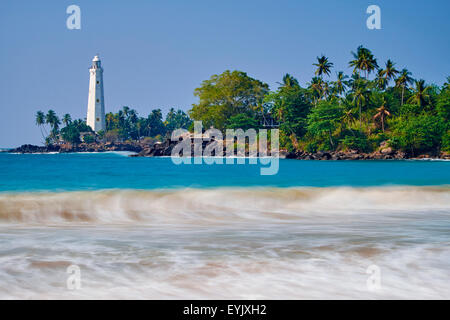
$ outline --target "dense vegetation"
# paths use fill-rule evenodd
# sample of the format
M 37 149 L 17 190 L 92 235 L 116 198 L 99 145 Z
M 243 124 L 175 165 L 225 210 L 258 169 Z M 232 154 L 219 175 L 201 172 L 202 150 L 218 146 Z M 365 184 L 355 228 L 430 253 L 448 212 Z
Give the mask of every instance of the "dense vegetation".
M 199 103 L 194 105 L 189 113 L 192 119 L 201 120 L 208 125 L 213 125 L 219 129 L 239 127 L 264 127 L 270 117 L 279 123 L 281 147 L 290 151 L 303 150 L 310 152 L 354 149 L 363 152 L 370 152 L 379 148 L 381 142 L 385 142 L 393 148 L 413 155 L 424 152 L 450 151 L 450 128 L 449 124 L 450 106 L 450 76 L 442 87 L 426 84 L 424 80 L 414 80 L 407 69 L 398 70 L 395 63 L 389 59 L 381 68 L 370 50 L 361 46 L 352 54 L 352 60 L 348 63 L 353 72 L 348 76 L 342 71 L 335 72 L 336 76 L 334 80 L 329 79 L 335 65 L 325 56 L 317 57 L 315 75 L 305 87 L 300 86 L 298 80 L 286 73 L 276 91 L 269 91 L 267 84 L 251 78 L 245 73 L 238 71 L 227 71 L 204 82 L 195 92 L 199 99 Z
M 138 116 L 137 111 L 125 106 L 116 113 L 107 113 L 105 117 L 106 123 L 106 132 L 100 131 L 96 135 L 84 120 L 72 120 L 70 115 L 66 114 L 60 119 L 53 110 L 49 110 L 46 115 L 41 111 L 36 112 L 36 124 L 40 127 L 43 138 L 46 144 L 58 144 L 62 142 L 66 142 L 74 144 L 78 144 L 82 142 L 89 143 L 96 141 L 113 142 L 140 141 L 146 138 L 153 138 L 149 141 L 156 141 L 161 140 L 172 132 L 175 128 L 188 128 L 192 122 L 185 112 L 171 108 L 164 121 L 161 109 L 154 109 L 146 118 Z M 65 127 L 60 129 L 61 122 Z M 45 125 L 50 126 L 48 131 Z
M 427 83 L 423 80 L 415 80 L 407 69 L 398 70 L 394 61 L 388 60 L 381 67 L 370 49 L 359 46 L 347 65 L 352 71 L 349 76 L 342 71 L 334 72 L 334 64 L 325 56 L 319 56 L 314 64 L 316 74 L 304 88 L 293 76 L 286 74 L 276 90 L 270 91 L 268 85 L 240 71 L 228 71 L 204 81 L 193 93 L 200 99 L 187 114 L 180 110 L 171 109 L 164 120 L 160 109 L 153 110 L 146 118 L 139 117 L 135 110 L 125 107 L 117 113 L 107 113 L 106 118 L 106 132 L 100 132 L 97 137 L 93 134 L 83 136 L 86 143 L 95 138 L 105 141 L 141 140 L 145 137 L 160 138 L 167 137 L 174 128 L 192 128 L 192 120 L 202 120 L 204 129 L 213 126 L 221 130 L 228 128 L 267 128 L 275 125 L 280 128 L 280 147 L 289 151 L 304 150 L 308 152 L 342 150 L 357 150 L 364 153 L 377 150 L 382 142 L 395 150 L 401 150 L 411 155 L 428 152 L 450 151 L 450 76 L 442 87 Z M 79 144 L 79 132 L 92 132 L 82 120 L 71 121 L 70 115 L 66 115 L 60 120 L 51 109 L 46 115 L 39 111 L 36 116 L 36 123 L 45 131 L 44 124 L 49 124 L 50 130 L 46 134 L 46 143 L 57 143 L 61 140 Z M 329 76 L 335 72 L 334 80 Z M 61 121 L 65 126 L 60 130 Z

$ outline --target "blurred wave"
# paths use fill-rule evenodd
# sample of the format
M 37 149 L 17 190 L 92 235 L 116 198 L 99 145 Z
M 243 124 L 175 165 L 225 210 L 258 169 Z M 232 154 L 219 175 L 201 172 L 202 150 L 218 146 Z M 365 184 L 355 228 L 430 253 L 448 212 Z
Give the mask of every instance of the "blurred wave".
M 223 224 L 241 222 L 273 222 L 288 223 L 295 220 L 325 217 L 331 218 L 345 215 L 358 214 L 408 212 L 423 212 L 428 210 L 450 212 L 450 187 L 381 187 L 359 188 L 342 187 L 334 188 L 244 188 L 186 189 L 152 191 L 118 190 L 79 192 L 41 193 L 0 193 L 0 223 L 47 224 L 70 223 L 93 224 L 133 224 L 137 223 L 154 224 Z

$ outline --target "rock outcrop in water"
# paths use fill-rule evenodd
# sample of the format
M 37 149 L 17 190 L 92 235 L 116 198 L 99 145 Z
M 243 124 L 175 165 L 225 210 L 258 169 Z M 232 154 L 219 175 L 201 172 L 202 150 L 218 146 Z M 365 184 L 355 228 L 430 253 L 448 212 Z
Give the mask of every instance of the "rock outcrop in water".
M 26 144 L 14 149 L 8 150 L 8 152 L 15 153 L 50 153 L 59 152 L 61 147 L 52 145 L 46 146 L 39 146 L 28 144 Z
M 8 152 L 15 153 L 52 153 L 57 152 L 61 153 L 82 152 L 100 152 L 123 151 L 135 152 L 137 153 L 143 150 L 143 146 L 138 143 L 134 144 L 130 143 L 93 143 L 89 144 L 83 143 L 75 146 L 70 144 L 53 145 L 43 146 L 38 146 L 27 144 L 14 149 L 8 150 Z

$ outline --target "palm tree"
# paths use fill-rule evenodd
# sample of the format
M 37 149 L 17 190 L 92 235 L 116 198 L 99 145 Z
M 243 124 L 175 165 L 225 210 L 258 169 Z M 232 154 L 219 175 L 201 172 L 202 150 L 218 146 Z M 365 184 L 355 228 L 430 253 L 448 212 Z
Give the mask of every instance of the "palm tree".
M 46 118 L 46 123 L 50 125 L 51 127 L 50 138 L 55 142 L 57 142 L 58 131 L 60 123 L 61 123 L 55 112 L 53 110 L 49 110 L 47 113 Z
M 365 75 L 366 80 L 368 76 L 373 70 L 378 69 L 377 61 L 374 57 L 370 50 L 361 46 L 359 46 L 356 53 L 352 52 L 354 59 L 349 62 L 349 66 L 354 68 L 353 73 L 358 73 L 359 76 L 361 71 L 365 71 Z
M 323 81 L 322 84 L 322 94 L 324 98 L 326 98 L 330 95 L 331 91 L 329 84 L 329 82 L 325 81 Z
M 68 126 L 72 121 L 70 114 L 65 114 L 63 117 L 62 121 L 65 126 Z
M 351 126 L 355 121 L 356 119 L 353 113 L 353 111 L 354 110 L 350 109 L 346 111 L 345 111 L 342 120 L 343 118 L 343 122 L 346 123 L 353 135 L 354 135 L 354 133 L 352 129 L 351 130 Z
M 46 118 L 46 123 L 48 123 L 52 128 L 53 129 L 58 129 L 60 124 L 60 121 L 56 114 L 53 110 L 49 110 L 47 113 Z
M 431 95 L 427 92 L 429 91 L 431 87 L 425 85 L 425 81 L 423 80 L 418 80 L 420 81 L 415 81 L 415 86 L 416 86 L 413 92 L 413 94 L 408 101 L 410 103 L 415 103 L 419 106 L 422 107 L 425 103 L 429 101 Z
M 388 84 L 390 80 L 395 78 L 395 76 L 400 72 L 396 69 L 395 68 L 395 63 L 392 62 L 392 60 L 388 59 L 385 65 L 386 65 L 385 69 L 383 70 L 381 70 L 380 75 L 384 77 L 386 79 L 387 83 Z
M 106 117 L 106 129 L 109 130 L 113 129 L 114 123 L 115 118 L 113 113 L 109 112 L 108 114 L 107 112 L 105 119 Z
M 345 80 L 349 77 L 346 75 L 341 71 L 337 73 L 336 74 L 337 79 L 334 83 L 334 89 L 337 94 L 341 95 L 346 92 L 346 88 L 348 85 L 348 81 Z
M 321 78 L 317 77 L 313 77 L 309 86 L 310 93 L 313 98 L 314 102 L 315 107 L 316 106 L 319 99 L 322 97 L 323 93 L 323 82 Z
M 395 86 L 402 89 L 401 101 L 401 105 L 403 105 L 404 99 L 404 92 L 408 85 L 408 84 L 412 84 L 414 80 L 413 79 L 411 76 L 411 72 L 410 72 L 405 68 L 400 71 L 400 75 L 398 77 L 395 81 Z
M 45 141 L 45 135 L 44 137 L 43 128 L 42 130 L 44 123 L 45 125 L 45 116 L 43 112 L 42 111 L 38 111 L 36 114 L 36 124 L 39 128 L 42 136 Z
M 322 55 L 321 57 L 317 57 L 317 63 L 312 64 L 317 67 L 317 70 L 315 71 L 315 75 L 317 75 L 322 78 L 323 78 L 323 74 L 330 75 L 330 71 L 333 66 L 333 63 L 329 62 L 328 58 L 326 56 Z
M 377 109 L 378 113 L 374 115 L 373 119 L 375 119 L 379 118 L 381 122 L 382 126 L 382 131 L 385 132 L 384 121 L 385 123 L 385 117 L 392 115 L 389 112 L 386 107 L 386 101 L 384 97 L 383 99 L 382 106 Z
M 47 146 L 51 144 L 51 139 L 49 136 L 45 138 L 45 143 Z
M 370 93 L 365 83 L 360 80 L 356 83 L 355 88 L 352 93 L 353 99 L 353 103 L 355 103 L 359 108 L 359 115 L 360 129 L 361 131 L 362 125 L 362 105 L 366 102 L 368 94 Z
M 375 79 L 375 83 L 376 87 L 380 89 L 381 90 L 385 90 L 387 86 L 388 82 L 388 81 L 384 75 L 383 70 L 379 69 L 377 75 Z
M 136 123 L 138 119 L 137 115 L 137 111 L 133 109 L 131 109 L 128 113 L 129 119 L 132 125 L 136 124 Z
M 128 106 L 123 106 L 123 113 L 125 117 L 129 117 L 128 116 L 130 109 Z
M 300 85 L 299 84 L 298 81 L 294 77 L 287 73 L 283 77 L 282 83 L 277 83 L 284 87 L 289 87 L 289 88 Z
M 117 114 L 117 118 L 118 124 L 120 127 L 123 127 L 125 122 L 125 118 L 124 113 L 122 110 L 119 110 Z
M 446 78 L 446 81 L 443 85 L 443 90 L 448 89 L 446 90 L 450 90 L 450 76 Z

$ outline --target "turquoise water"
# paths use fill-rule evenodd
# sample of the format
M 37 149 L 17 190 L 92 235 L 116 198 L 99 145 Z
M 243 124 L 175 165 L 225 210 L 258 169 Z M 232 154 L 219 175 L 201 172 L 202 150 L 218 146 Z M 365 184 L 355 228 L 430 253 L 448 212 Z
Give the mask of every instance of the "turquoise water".
M 123 154 L 106 153 L 102 154 L 0 154 L 0 299 L 214 299 L 450 299 L 450 161 L 312 161 L 280 160 L 278 175 L 260 176 L 260 165 L 174 165 L 170 158 L 130 158 Z M 73 267 L 80 269 L 81 288 L 73 290 L 66 285 Z M 380 286 L 373 289 L 368 283 L 372 270 L 379 270 Z
M 133 158 L 113 153 L 99 154 L 32 154 L 28 155 L 10 154 L 0 154 L 0 191 L 60 191 L 114 189 L 155 189 L 191 187 L 196 188 L 221 187 L 287 187 L 308 186 L 319 187 L 342 186 L 354 186 L 413 185 L 417 186 L 450 184 L 450 162 L 440 161 L 313 161 L 281 160 L 278 174 L 271 176 L 260 176 L 260 165 L 174 165 L 170 158 Z

